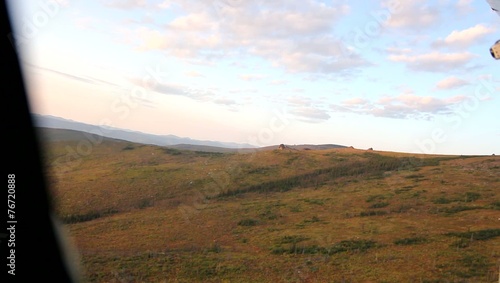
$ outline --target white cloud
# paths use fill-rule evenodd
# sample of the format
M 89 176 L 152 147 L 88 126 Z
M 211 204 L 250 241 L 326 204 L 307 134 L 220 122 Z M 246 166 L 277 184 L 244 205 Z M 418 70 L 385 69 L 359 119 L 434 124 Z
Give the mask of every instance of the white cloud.
M 185 72 L 185 75 L 189 77 L 205 77 L 204 75 L 196 71 L 187 71 L 189 72 Z
M 453 89 L 461 87 L 466 85 L 469 84 L 468 82 L 462 79 L 455 77 L 451 76 L 453 77 L 448 77 L 438 82 L 437 81 L 436 87 L 437 89 L 444 90 Z
M 391 54 L 397 54 L 399 55 L 404 54 L 408 54 L 412 53 L 412 49 L 408 48 L 407 48 L 390 47 L 386 48 L 386 51 Z
M 310 106 L 312 102 L 312 101 L 310 98 L 301 96 L 291 96 L 286 99 L 289 105 L 294 106 Z
M 368 65 L 368 62 L 356 54 L 345 55 L 339 46 L 343 44 L 341 40 L 333 36 L 332 32 L 335 28 L 335 23 L 349 11 L 348 6 L 339 4 L 327 5 L 318 1 L 308 0 L 291 4 L 285 1 L 281 1 L 241 2 L 241 5 L 228 5 L 214 8 L 210 3 L 200 2 L 176 2 L 186 12 L 169 22 L 160 29 L 143 28 L 135 30 L 132 34 L 139 42 L 139 50 L 162 50 L 170 55 L 190 59 L 202 59 L 206 60 L 228 58 L 232 56 L 247 55 L 256 56 L 269 61 L 276 67 L 283 68 L 290 72 L 337 73 Z
M 246 89 L 232 89 L 228 90 L 229 93 L 236 94 L 253 94 L 258 93 L 258 90 L 253 88 L 252 89 L 248 88 Z
M 313 123 L 317 123 L 325 121 L 331 118 L 327 111 L 319 108 L 311 107 L 296 107 L 288 112 L 298 117 L 298 119 L 304 122 Z
M 204 88 L 189 86 L 189 85 L 167 82 L 153 84 L 147 87 L 147 91 L 153 91 L 161 94 L 187 97 L 197 101 L 205 102 L 228 106 L 232 106 L 231 110 L 237 111 L 236 107 L 239 103 L 235 100 L 230 98 L 219 94 L 220 90 L 216 88 L 204 87 Z M 145 87 L 142 79 L 136 78 L 129 78 L 128 80 L 133 84 Z M 249 90 L 237 92 L 239 93 L 253 92 Z M 229 91 L 229 93 L 237 93 L 235 92 Z
M 348 112 L 369 115 L 379 117 L 385 117 L 403 119 L 427 119 L 434 115 L 447 114 L 452 111 L 452 107 L 463 101 L 466 97 L 462 96 L 455 96 L 443 99 L 427 96 L 420 96 L 416 95 L 411 92 L 407 92 L 397 96 L 386 96 L 374 101 L 369 101 L 363 98 L 355 98 L 344 101 L 340 104 L 331 105 L 331 109 L 338 112 Z
M 190 32 L 209 31 L 217 28 L 218 23 L 212 20 L 214 19 L 206 12 L 202 12 L 198 13 L 193 13 L 186 16 L 179 17 L 175 19 L 168 24 L 169 28 L 173 29 L 179 32 Z
M 217 98 L 212 101 L 217 104 L 228 105 L 232 105 L 236 104 L 236 101 L 228 98 Z
M 166 0 L 162 2 L 157 5 L 158 8 L 163 9 L 167 9 L 171 7 L 172 5 L 172 1 Z
M 364 105 L 368 103 L 369 102 L 365 99 L 361 98 L 351 98 L 353 99 L 349 99 L 342 102 L 343 105 L 349 106 L 360 105 Z
M 388 27 L 409 29 L 416 29 L 427 28 L 436 25 L 440 18 L 440 12 L 437 7 L 428 5 L 428 1 L 402 1 L 386 0 L 381 3 L 383 7 L 388 9 L 393 12 L 386 23 Z
M 388 57 L 390 61 L 406 63 L 407 67 L 413 70 L 419 71 L 440 72 L 446 72 L 458 69 L 463 68 L 476 56 L 468 52 L 452 53 L 430 52 L 432 53 L 428 53 L 416 55 L 391 55 Z
M 64 7 L 68 7 L 70 3 L 69 2 L 68 0 L 52 0 L 56 2 Z
M 471 4 L 472 2 L 472 0 L 459 0 L 456 4 L 456 6 L 459 12 L 463 13 L 467 12 L 471 12 L 473 9 Z
M 272 85 L 282 85 L 287 83 L 287 81 L 285 80 L 273 80 L 269 83 Z
M 475 44 L 488 34 L 495 32 L 495 29 L 491 27 L 488 27 L 482 24 L 478 24 L 473 27 L 467 29 L 461 30 L 455 30 L 451 32 L 448 36 L 443 39 L 438 39 L 432 44 L 437 47 L 446 46 L 444 47 L 464 48 Z
M 241 74 L 243 75 L 239 75 L 239 78 L 246 81 L 255 81 L 263 79 L 266 76 L 259 74 Z
M 95 26 L 96 23 L 100 21 L 99 20 L 93 17 L 87 16 L 83 16 L 85 17 L 77 17 L 73 18 L 74 23 L 77 28 L 82 29 L 89 29 Z
M 103 4 L 106 6 L 114 8 L 123 9 L 129 9 L 146 7 L 146 0 L 103 0 Z

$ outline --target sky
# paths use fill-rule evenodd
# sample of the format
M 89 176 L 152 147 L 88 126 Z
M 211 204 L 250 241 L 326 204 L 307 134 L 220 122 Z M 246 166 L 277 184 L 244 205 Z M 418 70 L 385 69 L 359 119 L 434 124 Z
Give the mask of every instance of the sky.
M 282 144 L 338 144 L 364 149 L 433 154 L 500 154 L 500 62 L 493 59 L 488 49 L 500 38 L 500 18 L 484 0 L 445 0 L 423 1 L 383 0 L 374 1 L 258 0 L 92 0 L 9 0 L 8 4 L 15 28 L 10 38 L 20 54 L 32 113 L 55 116 L 80 122 L 163 135 L 169 134 L 196 139 L 244 143 L 260 146 Z

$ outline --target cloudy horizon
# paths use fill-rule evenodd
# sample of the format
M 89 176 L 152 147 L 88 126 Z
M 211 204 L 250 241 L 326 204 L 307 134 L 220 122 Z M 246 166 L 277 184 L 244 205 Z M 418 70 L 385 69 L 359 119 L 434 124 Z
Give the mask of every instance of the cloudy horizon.
M 359 148 L 418 153 L 453 154 L 491 154 L 500 152 L 500 127 L 498 120 L 500 81 L 498 70 L 500 63 L 491 57 L 488 50 L 500 36 L 500 17 L 492 11 L 486 1 L 407 1 L 385 0 L 365 2 L 357 1 L 304 1 L 222 0 L 200 1 L 170 0 L 82 1 L 66 0 L 33 2 L 10 0 L 9 7 L 16 28 L 12 37 L 21 55 L 24 74 L 27 80 L 31 111 L 36 114 L 56 116 L 89 124 L 104 125 L 148 133 L 266 146 L 277 144 L 340 144 Z

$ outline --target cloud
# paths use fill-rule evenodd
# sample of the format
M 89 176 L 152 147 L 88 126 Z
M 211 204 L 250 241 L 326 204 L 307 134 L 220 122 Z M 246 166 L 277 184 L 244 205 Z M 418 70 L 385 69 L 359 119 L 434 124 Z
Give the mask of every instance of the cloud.
M 386 52 L 390 54 L 402 55 L 403 54 L 410 54 L 414 51 L 412 49 L 408 48 L 407 48 L 389 47 L 387 49 L 386 47 Z
M 239 75 L 239 78 L 246 81 L 255 81 L 263 79 L 266 76 L 259 74 L 241 74 L 243 75 Z
M 440 90 L 444 90 L 455 89 L 469 84 L 468 82 L 462 79 L 455 77 L 451 76 L 453 77 L 448 77 L 438 82 L 437 81 L 436 88 Z
M 171 7 L 172 6 L 172 2 L 168 0 L 166 0 L 162 2 L 157 5 L 158 8 L 163 9 L 167 9 Z
M 472 12 L 473 10 L 471 3 L 472 3 L 472 0 L 459 0 L 456 4 L 456 8 L 457 8 L 459 12 L 463 13 L 468 12 Z
M 293 4 L 283 0 L 276 1 L 242 1 L 234 5 L 223 5 L 215 7 L 211 1 L 177 1 L 176 5 L 184 12 L 167 23 L 161 28 L 139 28 L 125 34 L 132 34 L 135 39 L 127 41 L 138 45 L 139 50 L 161 50 L 170 55 L 186 59 L 219 60 L 225 58 L 234 58 L 238 56 L 257 56 L 270 62 L 273 66 L 285 69 L 290 72 L 305 72 L 326 74 L 344 72 L 370 64 L 358 54 L 354 53 L 347 55 L 342 51 L 343 41 L 333 36 L 336 22 L 348 13 L 350 7 L 337 3 L 328 5 L 322 2 L 311 0 L 300 1 Z
M 228 90 L 229 93 L 236 94 L 251 94 L 258 93 L 258 90 L 253 88 L 252 89 L 246 88 L 248 89 L 232 89 Z
M 351 98 L 353 99 L 346 100 L 342 102 L 342 104 L 347 106 L 364 105 L 368 103 L 369 102 L 365 99 L 361 98 Z
M 167 95 L 174 95 L 187 97 L 197 101 L 213 103 L 221 105 L 230 106 L 234 106 L 239 104 L 236 100 L 226 97 L 218 95 L 218 89 L 214 88 L 199 88 L 191 86 L 174 83 L 156 83 L 148 86 L 148 90 Z M 129 78 L 129 81 L 133 84 L 144 87 L 143 81 L 137 78 Z M 233 110 L 237 110 L 234 107 Z
M 123 9 L 130 9 L 146 7 L 147 3 L 146 4 L 146 0 L 104 0 L 102 1 L 104 5 L 112 8 Z
M 381 2 L 382 8 L 387 8 L 392 11 L 391 15 L 385 23 L 388 27 L 402 29 L 417 29 L 428 28 L 434 26 L 439 22 L 441 13 L 439 9 L 435 6 L 429 6 L 426 1 L 402 1 L 386 0 Z
M 483 38 L 487 35 L 495 32 L 495 29 L 481 24 L 478 24 L 473 27 L 459 31 L 457 30 L 452 31 L 448 36 L 443 39 L 439 39 L 435 41 L 432 45 L 436 47 L 464 48 L 468 47 L 479 42 Z
M 189 71 L 185 73 L 186 76 L 191 77 L 205 77 L 204 75 L 196 71 Z
M 88 17 L 79 17 L 73 18 L 74 23 L 77 28 L 82 29 L 89 29 L 94 27 L 99 21 L 99 20 L 93 17 L 92 17 L 86 16 Z
M 153 86 L 152 90 L 162 94 L 177 95 L 182 95 L 192 97 L 196 97 L 195 92 L 184 86 L 178 84 L 168 83 L 158 83 Z
M 463 68 L 476 56 L 468 52 L 452 53 L 443 53 L 434 51 L 434 52 L 416 55 L 407 55 L 403 54 L 397 55 L 389 55 L 388 59 L 395 62 L 399 62 L 406 63 L 407 68 L 417 71 L 440 72 L 446 72 L 458 69 Z
M 225 98 L 217 98 L 212 101 L 217 104 L 228 105 L 232 105 L 236 104 L 236 101 L 231 99 Z
M 344 101 L 339 104 L 334 104 L 329 107 L 336 112 L 347 112 L 374 116 L 379 117 L 384 117 L 402 119 L 428 119 L 433 116 L 451 113 L 453 107 L 464 100 L 465 96 L 455 96 L 443 99 L 427 96 L 420 96 L 416 95 L 411 92 L 407 92 L 397 96 L 386 96 L 374 101 L 369 101 L 363 98 L 355 98 Z
M 319 108 L 313 107 L 299 107 L 291 110 L 288 112 L 298 117 L 298 119 L 304 122 L 313 123 L 319 123 L 327 120 L 331 118 L 327 111 Z
M 285 80 L 273 80 L 268 84 L 275 85 L 282 85 L 287 83 L 289 81 Z
M 41 67 L 27 63 L 22 64 L 31 68 L 40 70 L 44 72 L 55 74 L 69 79 L 74 80 L 85 83 L 96 85 L 103 85 L 115 87 L 119 87 L 118 85 L 107 81 L 88 76 L 82 76 L 69 73 L 52 69 L 43 67 Z
M 312 104 L 312 100 L 310 98 L 301 96 L 291 96 L 293 97 L 288 97 L 286 100 L 289 105 L 294 106 L 309 106 Z

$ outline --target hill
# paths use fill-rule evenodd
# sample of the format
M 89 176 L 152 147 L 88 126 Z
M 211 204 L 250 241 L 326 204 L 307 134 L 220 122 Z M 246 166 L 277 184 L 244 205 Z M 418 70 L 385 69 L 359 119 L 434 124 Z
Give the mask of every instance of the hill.
M 248 144 L 241 144 L 229 142 L 211 141 L 197 140 L 189 138 L 184 138 L 173 135 L 156 135 L 110 127 L 102 127 L 74 121 L 58 117 L 44 115 L 32 114 L 34 124 L 38 127 L 44 128 L 67 129 L 90 133 L 106 137 L 138 143 L 164 146 L 182 144 L 186 144 L 208 146 L 228 148 L 252 148 L 255 146 Z
M 498 279 L 498 261 L 500 257 L 500 234 L 498 215 L 500 207 L 500 158 L 493 156 L 453 156 L 423 155 L 359 150 L 350 148 L 295 150 L 272 149 L 245 153 L 230 152 L 226 153 L 169 148 L 112 140 L 104 140 L 92 147 L 91 153 L 68 157 L 68 152 L 77 152 L 78 141 L 62 139 L 45 143 L 46 163 L 57 212 L 77 248 L 85 282 L 493 282 Z

